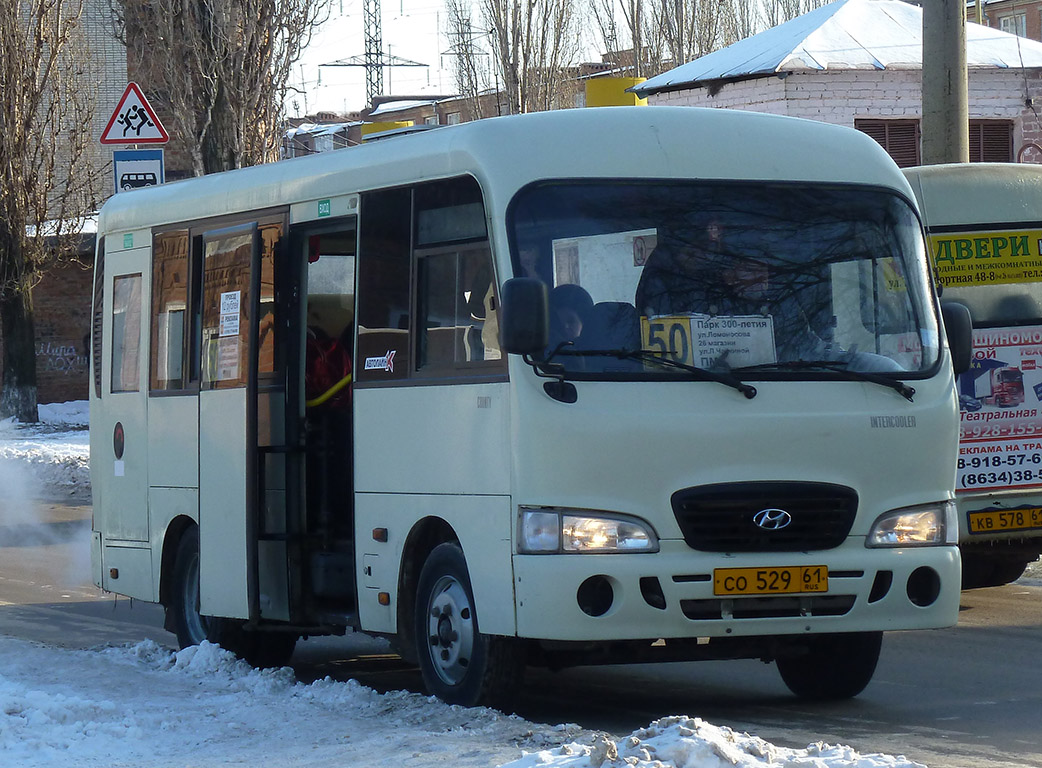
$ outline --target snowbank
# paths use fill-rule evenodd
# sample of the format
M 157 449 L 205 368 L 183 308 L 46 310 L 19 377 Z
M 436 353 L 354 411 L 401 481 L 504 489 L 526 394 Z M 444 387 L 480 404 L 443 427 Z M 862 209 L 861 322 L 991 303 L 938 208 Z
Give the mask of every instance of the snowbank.
M 60 650 L 0 637 L 0 748 L 5 764 L 28 768 L 116 768 L 123 766 L 170 768 L 259 764 L 273 768 L 367 766 L 426 768 L 485 768 L 498 765 L 514 768 L 844 768 L 922 768 L 905 758 L 858 754 L 849 748 L 815 744 L 801 751 L 776 747 L 760 739 L 684 716 L 666 717 L 620 740 L 573 725 L 539 725 L 485 708 L 466 709 L 408 692 L 379 694 L 354 681 L 338 682 L 327 679 L 308 684 L 296 683 L 291 669 L 259 671 L 211 643 L 174 653 L 148 640 L 129 647 L 81 651 Z
M 86 400 L 67 403 L 40 405 L 39 409 L 40 423 L 25 426 L 12 419 L 0 420 L 0 482 L 18 497 L 60 498 L 67 497 L 85 501 L 90 499 L 89 458 L 89 436 L 87 430 L 90 419 Z

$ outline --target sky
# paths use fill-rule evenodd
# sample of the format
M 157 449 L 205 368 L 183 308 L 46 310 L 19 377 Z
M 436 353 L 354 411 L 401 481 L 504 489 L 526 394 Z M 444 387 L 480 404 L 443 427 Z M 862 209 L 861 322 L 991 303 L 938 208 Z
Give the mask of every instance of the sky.
M 325 111 L 341 113 L 366 108 L 365 69 L 359 66 L 343 67 L 323 65 L 357 56 L 361 58 L 365 51 L 364 37 L 363 0 L 331 0 L 329 19 L 319 28 L 292 73 L 286 109 L 288 116 L 295 117 Z M 450 96 L 456 93 L 452 45 L 447 34 L 447 17 L 444 0 L 380 0 L 382 15 L 382 40 L 384 54 L 426 65 L 422 67 L 398 66 L 384 69 L 384 94 L 396 96 Z M 581 57 L 598 58 L 598 48 L 589 29 L 582 27 Z M 487 48 L 486 40 L 475 36 L 475 45 Z M 481 25 L 480 15 L 475 6 L 474 24 Z
M 287 102 L 287 115 L 300 116 L 326 110 L 341 113 L 366 107 L 364 67 L 329 67 L 321 65 L 365 54 L 363 0 L 332 0 L 329 18 L 317 32 L 295 68 L 289 84 L 298 90 L 290 93 Z M 452 95 L 455 91 L 453 60 L 446 32 L 445 4 L 443 0 L 381 0 L 383 50 L 392 56 L 428 65 L 423 67 L 393 67 L 384 69 L 384 91 L 389 94 L 408 96 Z
M 484 708 L 467 709 L 403 690 L 381 694 L 353 680 L 299 682 L 290 668 L 257 671 L 211 643 L 179 651 L 151 640 L 78 649 L 60 648 L 0 635 L 0 765 L 22 768 L 212 768 L 255 764 L 271 768 L 492 768 L 898 768 L 924 768 L 900 756 L 856 752 L 847 746 L 813 743 L 802 749 L 790 749 L 683 714 L 667 716 L 629 734 L 596 733 L 572 724 L 539 724 Z M 23 426 L 11 420 L 0 421 L 0 526 L 26 522 L 16 500 L 39 492 L 89 501 L 87 404 L 75 402 L 41 407 L 41 425 Z M 90 585 L 88 560 L 78 578 L 78 585 Z M 73 545 L 89 551 L 89 540 Z

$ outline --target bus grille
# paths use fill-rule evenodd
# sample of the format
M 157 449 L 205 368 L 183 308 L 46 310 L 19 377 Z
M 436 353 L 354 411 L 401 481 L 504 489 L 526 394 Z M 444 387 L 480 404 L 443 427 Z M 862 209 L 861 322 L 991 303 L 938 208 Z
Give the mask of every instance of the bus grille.
M 774 597 L 761 598 L 681 600 L 680 604 L 685 617 L 691 620 L 716 620 L 778 618 L 797 618 L 839 616 L 848 614 L 857 599 L 852 595 L 822 595 L 824 596 Z
M 857 513 L 858 497 L 853 489 L 839 485 L 803 482 L 751 482 L 707 485 L 676 491 L 671 500 L 674 513 L 687 544 L 695 550 L 714 552 L 782 552 L 824 550 L 839 546 L 849 533 Z M 766 528 L 755 524 L 754 517 L 763 510 L 781 510 L 788 514 L 789 522 L 782 527 Z

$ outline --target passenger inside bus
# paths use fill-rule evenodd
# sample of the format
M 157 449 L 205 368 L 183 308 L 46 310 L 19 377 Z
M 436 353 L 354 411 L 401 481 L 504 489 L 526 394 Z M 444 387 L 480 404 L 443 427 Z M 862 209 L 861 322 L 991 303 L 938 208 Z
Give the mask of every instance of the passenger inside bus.
M 339 553 L 352 537 L 352 473 L 346 470 L 352 462 L 352 411 L 354 311 L 354 231 L 345 231 L 310 237 L 308 254 L 306 322 L 304 360 L 304 395 L 307 456 L 306 483 L 308 530 L 322 541 L 322 550 Z
M 549 300 L 550 314 L 550 348 L 554 350 L 559 344 L 567 342 L 575 343 L 583 332 L 584 324 L 594 305 L 593 299 L 585 289 L 575 284 L 564 284 L 556 287 L 551 291 Z

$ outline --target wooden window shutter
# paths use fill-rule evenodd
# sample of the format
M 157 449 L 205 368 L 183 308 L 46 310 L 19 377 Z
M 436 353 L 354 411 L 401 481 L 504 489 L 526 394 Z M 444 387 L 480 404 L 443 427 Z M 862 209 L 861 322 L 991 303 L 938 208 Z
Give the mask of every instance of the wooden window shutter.
M 1013 162 L 1013 121 L 1001 120 L 970 120 L 969 125 L 969 162 Z
M 915 119 L 885 120 L 877 119 L 855 119 L 854 127 L 870 136 L 883 147 L 899 167 L 908 167 L 920 164 L 920 140 L 919 121 Z

